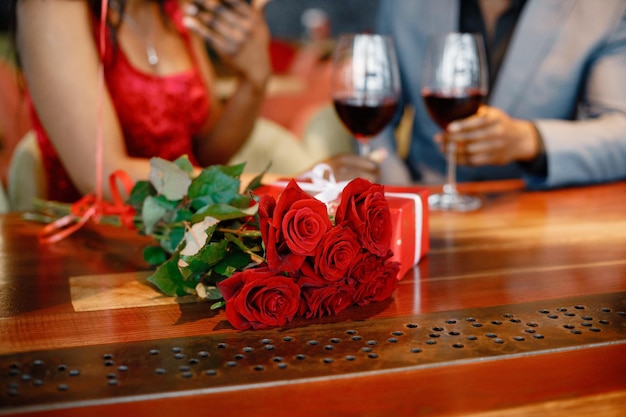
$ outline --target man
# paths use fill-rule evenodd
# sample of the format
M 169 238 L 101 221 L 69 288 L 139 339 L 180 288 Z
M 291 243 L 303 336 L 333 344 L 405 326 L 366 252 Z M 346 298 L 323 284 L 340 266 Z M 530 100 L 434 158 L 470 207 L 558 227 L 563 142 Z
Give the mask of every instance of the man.
M 551 187 L 609 181 L 626 178 L 626 0 L 529 0 L 525 1 L 505 0 L 394 0 L 380 3 L 378 32 L 393 35 L 398 52 L 403 86 L 403 103 L 414 108 L 410 150 L 405 162 L 408 171 L 398 172 L 399 161 L 389 158 L 383 165 L 383 182 L 399 183 L 406 180 L 431 182 L 443 176 L 446 162 L 439 145 L 448 140 L 458 141 L 458 181 L 471 181 L 523 177 L 530 187 Z M 429 116 L 420 96 L 420 76 L 428 34 L 453 31 L 481 32 L 485 38 L 489 57 L 492 83 L 487 103 L 476 115 L 452 123 L 443 134 Z M 376 140 L 380 144 L 392 147 L 391 127 Z

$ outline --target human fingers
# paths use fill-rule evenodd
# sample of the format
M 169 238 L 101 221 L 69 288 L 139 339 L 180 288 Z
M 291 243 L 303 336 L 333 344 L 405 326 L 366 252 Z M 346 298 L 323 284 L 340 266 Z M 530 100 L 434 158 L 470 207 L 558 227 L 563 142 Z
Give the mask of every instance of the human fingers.
M 380 174 L 380 168 L 378 163 L 368 158 L 362 157 L 356 154 L 340 154 L 328 158 L 325 162 L 330 165 L 334 173 L 335 177 L 338 181 L 348 180 L 357 177 L 367 178 L 372 181 L 377 181 Z
M 456 124 L 453 128 L 445 131 L 444 138 L 444 142 L 452 141 L 456 142 L 458 148 L 462 148 L 464 143 L 473 142 L 477 143 L 501 136 L 503 133 L 506 118 L 504 113 L 496 109 L 485 106 L 475 115 L 454 123 Z
M 187 15 L 184 20 L 185 25 L 203 37 L 213 48 L 220 55 L 232 56 L 237 54 L 248 38 L 252 30 L 253 22 L 251 8 L 243 0 L 226 0 L 222 1 L 212 0 L 195 0 L 195 2 L 188 5 L 186 9 Z
M 252 3 L 251 3 L 254 8 L 260 11 L 263 11 L 267 4 L 271 2 L 271 0 L 253 0 Z
M 494 164 L 498 165 L 510 162 L 508 155 L 506 141 L 500 136 L 487 136 L 479 140 L 465 142 L 462 147 L 459 147 L 459 155 L 457 156 L 459 163 L 472 166 L 477 166 L 489 164 Z
M 495 118 L 494 108 L 483 105 L 479 107 L 476 113 L 466 118 L 456 120 L 449 124 L 445 130 L 449 133 L 454 133 L 472 130 L 479 129 L 484 125 L 491 122 Z
M 480 136 L 473 138 L 471 133 L 467 135 L 469 139 L 463 142 L 463 155 L 459 157 L 465 163 L 471 165 L 498 164 L 497 165 L 505 164 L 517 159 L 522 159 L 531 157 L 537 153 L 537 138 L 531 134 L 535 131 L 531 122 L 512 119 L 507 116 L 499 119 L 498 123 L 493 124 L 490 128 L 483 129 Z

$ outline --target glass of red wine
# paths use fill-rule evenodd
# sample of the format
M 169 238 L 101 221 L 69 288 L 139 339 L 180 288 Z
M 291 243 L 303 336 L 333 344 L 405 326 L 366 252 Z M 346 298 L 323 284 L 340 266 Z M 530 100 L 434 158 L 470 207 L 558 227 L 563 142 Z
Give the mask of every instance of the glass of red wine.
M 382 131 L 393 118 L 397 108 L 400 94 L 400 83 L 396 53 L 392 38 L 386 35 L 372 34 L 344 34 L 339 37 L 333 55 L 332 96 L 334 107 L 339 118 L 347 129 L 353 134 L 357 141 L 360 156 L 370 157 L 370 139 Z
M 482 37 L 478 34 L 464 33 L 448 33 L 430 36 L 427 48 L 422 77 L 422 96 L 426 107 L 431 117 L 444 131 L 451 122 L 474 115 L 487 96 L 488 84 L 487 67 Z M 477 197 L 460 194 L 457 189 L 456 180 L 456 165 L 457 143 L 450 141 L 444 144 L 446 152 L 447 164 L 446 182 L 441 193 L 434 194 L 429 197 L 429 207 L 435 210 L 470 211 L 481 207 L 481 200 Z

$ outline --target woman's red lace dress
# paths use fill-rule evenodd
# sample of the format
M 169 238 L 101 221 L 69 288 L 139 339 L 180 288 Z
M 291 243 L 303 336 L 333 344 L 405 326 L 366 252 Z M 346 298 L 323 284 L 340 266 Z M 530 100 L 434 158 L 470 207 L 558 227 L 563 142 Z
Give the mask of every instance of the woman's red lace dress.
M 144 73 L 133 67 L 120 47 L 114 53 L 108 35 L 104 63 L 106 84 L 116 110 L 123 131 L 127 152 L 130 156 L 148 158 L 157 156 L 171 161 L 182 155 L 188 155 L 192 163 L 197 163 L 193 154 L 192 137 L 202 126 L 208 116 L 210 104 L 207 88 L 197 66 L 188 71 L 168 76 L 160 76 Z M 32 109 L 33 125 L 41 151 L 46 175 L 47 199 L 65 202 L 74 202 L 81 197 L 62 164 L 38 117 Z M 182 25 L 182 14 L 175 0 L 165 2 L 165 10 L 182 36 L 195 64 L 197 64 L 188 30 Z M 99 38 L 99 22 L 94 18 L 94 30 L 96 42 Z M 95 155 L 85 155 L 84 158 L 94 158 L 94 170 L 96 170 Z M 94 136 L 97 129 L 94 125 Z

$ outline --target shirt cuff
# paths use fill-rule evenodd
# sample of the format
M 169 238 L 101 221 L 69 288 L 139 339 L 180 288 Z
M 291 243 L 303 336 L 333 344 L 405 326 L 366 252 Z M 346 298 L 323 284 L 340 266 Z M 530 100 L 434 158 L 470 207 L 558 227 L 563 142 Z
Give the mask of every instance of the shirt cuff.
M 542 137 L 537 128 L 535 127 L 538 136 L 539 142 L 539 147 L 537 155 L 533 159 L 525 161 L 517 161 L 518 166 L 527 174 L 535 177 L 539 177 L 546 178 L 548 172 L 547 161 L 547 157 L 544 142 Z

